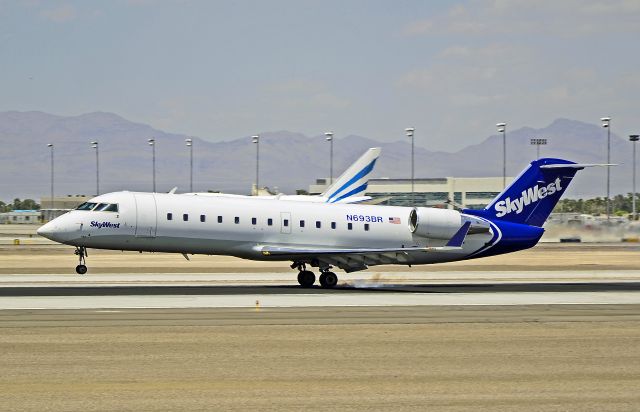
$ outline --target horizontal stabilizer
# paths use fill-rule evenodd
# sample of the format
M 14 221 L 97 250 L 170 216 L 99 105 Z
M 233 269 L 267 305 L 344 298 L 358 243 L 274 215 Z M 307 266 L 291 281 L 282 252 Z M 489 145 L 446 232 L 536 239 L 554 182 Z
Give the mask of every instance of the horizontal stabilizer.
M 575 163 L 573 164 L 553 164 L 541 165 L 539 169 L 582 169 L 586 167 L 601 167 L 614 166 L 618 166 L 618 164 L 579 164 Z

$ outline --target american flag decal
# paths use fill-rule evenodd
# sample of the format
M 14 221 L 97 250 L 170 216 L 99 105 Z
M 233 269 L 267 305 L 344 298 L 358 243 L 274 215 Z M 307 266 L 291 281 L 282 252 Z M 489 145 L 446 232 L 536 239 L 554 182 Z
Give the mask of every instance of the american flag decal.
M 400 218 L 398 217 L 389 217 L 389 223 L 396 224 L 400 224 L 401 222 Z

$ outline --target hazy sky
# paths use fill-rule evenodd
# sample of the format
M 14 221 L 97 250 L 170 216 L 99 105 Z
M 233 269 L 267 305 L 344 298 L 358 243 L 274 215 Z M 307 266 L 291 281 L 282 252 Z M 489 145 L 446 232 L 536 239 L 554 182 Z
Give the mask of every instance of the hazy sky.
M 337 137 L 356 134 L 388 141 L 404 137 L 404 127 L 415 126 L 417 143 L 430 149 L 455 150 L 495 133 L 495 122 L 506 121 L 511 129 L 524 126 L 543 127 L 559 116 L 596 123 L 601 116 L 613 116 L 612 131 L 623 136 L 640 130 L 640 4 L 639 0 L 485 1 L 205 1 L 0 1 L 0 110 L 38 110 L 64 115 L 75 115 L 93 111 L 107 111 L 169 131 L 189 134 L 213 140 L 237 138 L 263 131 L 288 130 L 314 135 L 333 129 Z

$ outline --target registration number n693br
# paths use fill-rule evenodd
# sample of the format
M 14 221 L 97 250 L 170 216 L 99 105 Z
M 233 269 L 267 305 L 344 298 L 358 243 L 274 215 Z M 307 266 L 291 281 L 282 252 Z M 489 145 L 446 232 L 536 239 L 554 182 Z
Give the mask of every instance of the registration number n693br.
M 346 214 L 347 221 L 356 222 L 383 222 L 383 220 L 381 216 L 366 215 Z

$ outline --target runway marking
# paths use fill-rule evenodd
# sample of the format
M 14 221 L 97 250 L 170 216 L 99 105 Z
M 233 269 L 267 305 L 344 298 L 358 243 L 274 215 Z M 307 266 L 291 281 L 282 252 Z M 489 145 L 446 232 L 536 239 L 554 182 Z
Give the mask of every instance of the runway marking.
M 211 296 L 193 295 L 152 296 L 145 295 L 111 296 L 99 296 L 11 297 L 0 299 L 0 310 L 28 309 L 139 309 L 184 308 L 254 308 L 256 299 L 260 301 L 261 308 L 297 307 L 402 306 L 486 306 L 556 305 L 595 304 L 599 305 L 622 304 L 640 304 L 640 292 L 573 292 L 569 293 L 547 292 L 520 292 L 514 293 L 505 292 L 501 293 L 456 293 L 422 294 L 392 293 L 323 294 L 269 295 L 248 294 L 244 295 L 215 295 Z

